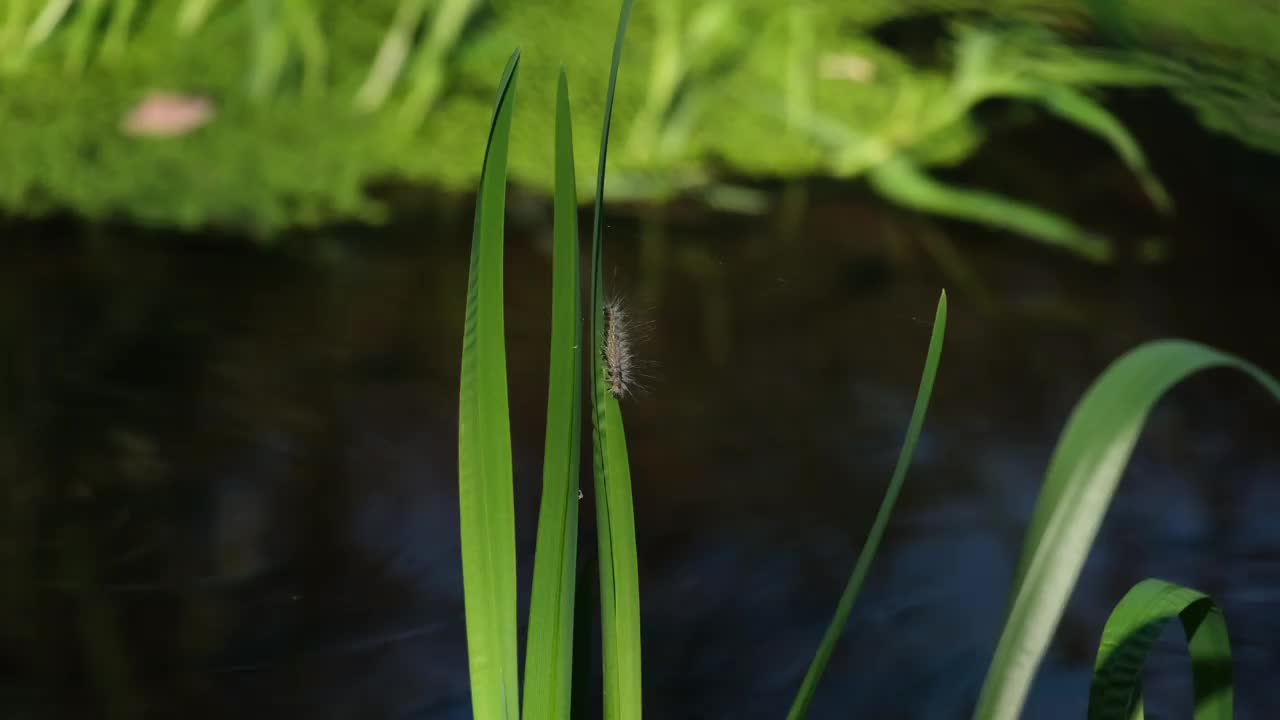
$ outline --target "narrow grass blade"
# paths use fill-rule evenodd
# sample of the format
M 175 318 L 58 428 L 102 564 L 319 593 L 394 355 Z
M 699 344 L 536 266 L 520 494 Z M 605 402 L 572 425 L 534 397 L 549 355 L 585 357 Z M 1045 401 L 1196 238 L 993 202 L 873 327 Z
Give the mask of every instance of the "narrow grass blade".
M 466 26 L 483 5 L 479 0 L 444 0 L 435 7 L 424 41 L 417 48 L 408 75 L 411 79 L 408 91 L 397 113 L 398 133 L 414 132 L 434 108 L 446 85 L 447 75 L 446 60 L 457 46 Z
M 622 416 L 617 399 L 601 387 L 601 404 L 595 411 L 595 460 L 597 503 L 597 520 L 600 549 L 600 586 L 603 644 L 605 719 L 610 720 L 639 720 L 641 716 L 641 651 L 638 560 L 629 466 Z
M 624 37 L 632 6 L 632 0 L 623 0 L 616 32 L 604 113 L 595 195 L 592 245 L 590 358 L 593 435 L 593 450 L 598 540 L 604 684 L 604 716 L 606 720 L 638 720 L 641 716 L 641 663 L 638 564 L 634 525 L 634 514 L 623 424 L 617 401 L 608 391 L 601 359 L 604 336 L 602 211 L 609 130 Z
M 72 0 L 49 0 L 29 28 L 24 41 L 24 49 L 29 51 L 37 47 L 46 41 L 63 20 L 72 4 Z
M 397 6 L 393 20 L 385 35 L 366 78 L 355 96 L 355 105 L 359 110 L 369 111 L 379 108 L 386 99 L 399 76 L 410 53 L 414 34 L 426 13 L 429 0 L 402 0 Z
M 505 354 L 503 302 L 503 243 L 508 144 L 520 52 L 516 50 L 510 58 L 500 83 L 484 160 L 475 215 L 461 369 L 459 436 L 459 501 L 466 626 L 473 715 L 476 720 L 518 719 L 516 584 L 512 469 Z
M 177 25 L 179 34 L 184 36 L 189 35 L 200 28 L 211 13 L 218 0 L 184 0 L 177 16 Z
M 1198 591 L 1160 579 L 1147 579 L 1133 587 L 1111 613 L 1103 632 L 1092 681 L 1088 716 L 1090 720 L 1130 720 L 1142 718 L 1141 673 L 1149 652 L 1169 621 L 1176 617 L 1181 621 L 1187 641 L 1192 664 L 1196 720 L 1231 720 L 1233 713 L 1233 678 L 1230 642 L 1224 615 L 1210 597 Z
M 102 48 L 103 57 L 113 60 L 119 60 L 126 49 L 138 7 L 138 0 L 118 0 L 114 4 L 114 10 L 106 30 Z
M 798 720 L 805 718 L 818 684 L 848 619 L 849 615 L 874 558 L 906 476 L 922 427 L 940 360 L 947 318 L 947 298 L 944 290 L 938 302 L 934 323 L 920 384 L 903 445 L 887 490 L 851 576 L 838 604 L 833 620 L 828 627 L 788 714 L 788 720 Z
M 1081 128 L 1094 134 L 1109 144 L 1135 175 L 1148 197 L 1160 212 L 1169 214 L 1174 204 L 1163 185 L 1151 170 L 1138 142 L 1120 120 L 1102 105 L 1082 92 L 1065 86 L 1046 83 L 1037 83 L 1027 87 L 1026 91 L 1018 94 L 1038 102 L 1051 112 Z
M 301 60 L 302 83 L 303 93 L 313 97 L 318 96 L 323 92 L 329 64 L 329 55 L 328 42 L 320 23 L 319 15 L 310 0 L 286 0 L 282 6 L 285 27 L 298 48 Z
M 250 4 L 252 23 L 252 53 L 253 57 L 249 79 L 249 95 L 256 100 L 262 100 L 275 91 L 288 63 L 289 55 L 289 37 L 279 16 L 279 8 L 268 2 L 255 2 Z
M 1094 262 L 1110 261 L 1113 249 L 1105 239 L 1078 226 L 1066 219 L 1046 211 L 991 192 L 949 186 L 932 178 L 905 158 L 895 157 L 871 170 L 868 179 L 872 186 L 885 197 L 908 208 L 979 223 L 1020 233 L 1046 244 L 1065 249 Z
M 102 18 L 108 10 L 106 0 L 83 0 L 68 23 L 68 32 L 69 38 L 65 59 L 65 68 L 73 74 L 80 74 L 88 64 L 94 43 L 98 39 Z
M 1280 383 L 1254 365 L 1201 344 L 1182 340 L 1165 340 L 1146 343 L 1116 360 L 1090 387 L 1072 413 L 1054 451 L 1015 573 L 1011 601 L 1006 621 L 973 717 L 983 720 L 1012 720 L 1020 714 L 1033 678 L 1047 648 L 1151 408 L 1172 387 L 1194 373 L 1211 368 L 1233 368 L 1251 376 L 1280 401 Z
M 575 616 L 571 720 L 589 720 L 600 715 L 592 707 L 593 672 L 598 638 L 595 632 L 595 609 L 598 605 L 598 588 L 595 558 L 590 554 L 591 547 L 583 546 L 583 555 L 580 559 L 582 569 L 577 580 Z
M 526 654 L 523 710 L 526 720 L 567 720 L 571 707 L 575 583 L 577 552 L 582 387 L 581 366 L 582 315 L 577 218 L 577 199 L 567 78 L 562 67 L 559 78 L 556 111 L 554 222 L 551 352 L 542 495 L 536 546 Z

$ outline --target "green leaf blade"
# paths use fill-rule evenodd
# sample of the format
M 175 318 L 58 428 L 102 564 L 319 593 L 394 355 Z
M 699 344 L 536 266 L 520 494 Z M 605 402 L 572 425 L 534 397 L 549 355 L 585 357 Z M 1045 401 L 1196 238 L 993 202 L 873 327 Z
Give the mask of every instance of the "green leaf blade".
M 638 562 L 632 490 L 624 427 L 619 403 L 608 391 L 602 376 L 600 380 L 602 408 L 597 414 L 594 435 L 599 452 L 595 454 L 598 532 L 601 536 L 601 603 L 604 632 L 605 692 L 606 719 L 637 720 L 641 719 L 641 649 Z
M 623 0 L 618 20 L 605 105 L 595 191 L 592 240 L 590 361 L 593 437 L 593 461 L 596 502 L 604 687 L 604 719 L 609 720 L 639 720 L 641 716 L 641 664 L 638 567 L 633 504 L 623 425 L 617 401 L 608 391 L 603 365 L 604 317 L 602 212 L 609 132 L 623 42 L 632 7 L 632 0 Z
M 474 223 L 461 370 L 459 433 L 459 501 L 466 629 L 473 712 L 476 720 L 513 720 L 518 717 L 518 676 L 514 518 L 511 451 L 505 355 L 503 300 L 503 240 L 508 147 L 519 57 L 518 49 L 510 58 L 500 84 L 484 161 Z
M 825 632 L 818 649 L 788 714 L 788 720 L 800 720 L 806 717 L 818 684 L 844 628 L 887 526 L 913 456 L 923 424 L 940 360 L 947 318 L 947 301 L 945 290 L 941 295 L 936 309 L 934 325 L 915 402 L 902 448 L 887 490 L 851 576 L 837 606 L 834 618 Z
M 1123 123 L 1104 106 L 1082 92 L 1066 86 L 1043 83 L 1028 83 L 1018 94 L 1039 102 L 1049 111 L 1091 133 L 1108 143 L 1130 169 L 1157 210 L 1167 215 L 1173 210 L 1173 202 L 1166 189 L 1150 168 L 1144 153 L 1136 140 Z
M 954 186 L 934 179 L 907 158 L 896 155 L 868 172 L 868 180 L 874 189 L 888 199 L 907 208 L 932 213 L 1024 234 L 1047 245 L 1063 249 L 1093 262 L 1102 263 L 1112 260 L 1113 249 L 1107 240 L 1056 214 L 996 193 L 970 188 Z
M 1152 647 L 1169 621 L 1177 617 L 1182 623 L 1192 664 L 1196 720 L 1231 720 L 1233 712 L 1233 677 L 1229 637 L 1224 616 L 1210 597 L 1200 592 L 1165 580 L 1147 579 L 1133 587 L 1113 610 L 1105 626 L 1097 657 L 1090 693 L 1088 720 L 1126 720 L 1141 716 L 1141 672 Z
M 550 370 L 542 493 L 531 598 L 525 674 L 524 717 L 528 720 L 568 720 L 571 708 L 579 488 L 582 381 L 581 372 L 581 298 L 578 253 L 577 200 L 567 79 L 562 67 L 557 94 L 556 119 L 552 323 Z
M 1231 368 L 1248 374 L 1280 401 L 1280 382 L 1250 363 L 1198 343 L 1182 340 L 1162 340 L 1144 344 L 1116 360 L 1087 391 L 1070 417 L 1053 454 L 1014 578 L 1010 609 L 973 716 L 978 719 L 1014 720 L 1021 712 L 1034 675 L 1044 655 L 1151 408 L 1171 388 L 1194 373 L 1211 368 Z

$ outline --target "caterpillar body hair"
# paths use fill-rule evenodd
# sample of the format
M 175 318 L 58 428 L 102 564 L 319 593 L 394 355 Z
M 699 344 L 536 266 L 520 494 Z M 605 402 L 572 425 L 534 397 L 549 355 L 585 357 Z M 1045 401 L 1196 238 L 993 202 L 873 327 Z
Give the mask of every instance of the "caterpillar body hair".
M 611 298 L 604 303 L 604 334 L 602 351 L 605 378 L 610 394 L 615 398 L 620 399 L 633 395 L 638 388 L 636 361 L 632 347 L 631 320 L 619 298 Z

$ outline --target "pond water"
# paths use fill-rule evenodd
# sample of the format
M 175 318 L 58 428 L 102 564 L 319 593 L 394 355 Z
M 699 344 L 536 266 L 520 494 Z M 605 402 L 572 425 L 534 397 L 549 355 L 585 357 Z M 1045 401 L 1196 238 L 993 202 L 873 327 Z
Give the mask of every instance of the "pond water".
M 255 253 L 209 240 L 76 227 L 62 222 L 10 226 L 0 265 L 0 343 L 4 344 L 0 545 L 0 708 L 6 717 L 469 718 L 457 521 L 455 408 L 470 227 L 435 213 L 406 218 L 384 233 L 334 231 L 304 254 Z M 619 214 L 609 221 L 611 283 L 652 326 L 638 350 L 651 362 L 644 394 L 624 404 L 633 467 L 641 567 L 646 715 L 662 718 L 782 718 L 832 611 L 880 500 L 906 426 L 940 287 L 949 287 L 950 321 L 934 402 L 897 513 L 811 712 L 811 718 L 968 718 L 998 635 L 1011 572 L 1053 443 L 1077 397 L 1112 359 L 1145 340 L 1174 334 L 1208 342 L 1280 371 L 1280 349 L 1274 345 L 1276 242 L 1210 244 L 1232 210 L 1219 196 L 1194 200 L 1167 264 L 1098 268 L 1023 242 L 916 218 L 866 197 L 814 188 L 804 218 L 786 227 L 756 219 L 674 217 L 663 231 Z M 1155 410 L 1035 687 L 1026 718 L 1083 718 L 1093 655 L 1107 612 L 1134 582 L 1154 575 L 1210 592 L 1226 609 L 1238 669 L 1237 718 L 1280 717 L 1280 698 L 1268 686 L 1280 666 L 1280 449 L 1280 411 L 1244 378 L 1212 372 L 1187 382 Z M 508 347 L 522 588 L 531 571 L 545 407 L 550 222 L 538 205 L 514 214 L 507 254 Z M 1158 647 L 1147 677 L 1148 717 L 1188 717 L 1191 698 L 1186 654 L 1172 631 Z M 973 275 L 946 273 L 938 260 L 953 248 Z

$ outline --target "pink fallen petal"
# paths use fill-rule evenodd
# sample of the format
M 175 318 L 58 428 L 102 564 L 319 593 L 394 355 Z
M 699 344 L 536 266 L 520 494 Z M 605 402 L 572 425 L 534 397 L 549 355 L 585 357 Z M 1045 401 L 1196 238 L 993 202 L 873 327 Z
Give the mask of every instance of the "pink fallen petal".
M 205 97 L 156 92 L 148 95 L 126 115 L 122 122 L 122 129 L 126 134 L 138 136 L 167 137 L 181 136 L 208 123 L 216 113 L 212 101 Z

